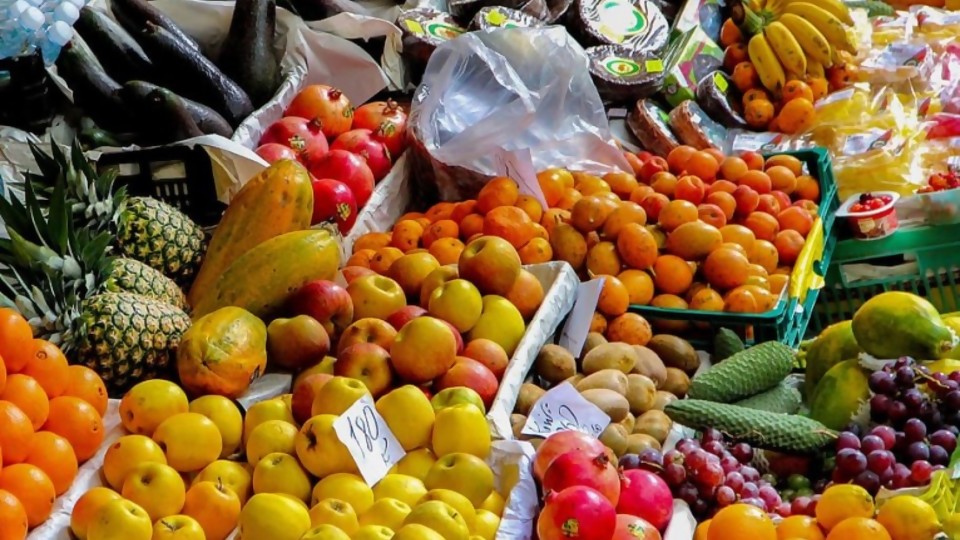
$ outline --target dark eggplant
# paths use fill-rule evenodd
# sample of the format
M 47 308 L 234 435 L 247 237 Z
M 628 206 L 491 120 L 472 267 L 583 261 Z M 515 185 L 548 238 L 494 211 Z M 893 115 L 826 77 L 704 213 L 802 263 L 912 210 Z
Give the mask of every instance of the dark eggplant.
M 141 31 L 145 29 L 148 23 L 162 27 L 182 41 L 194 49 L 199 50 L 199 46 L 195 40 L 186 33 L 166 15 L 156 8 L 147 0 L 110 0 L 110 10 L 122 26 L 127 29 L 129 33 L 135 36 Z
M 181 100 L 200 130 L 206 134 L 217 134 L 228 138 L 232 136 L 234 130 L 226 120 L 218 113 L 207 106 L 182 96 L 176 96 Z M 128 81 L 122 87 L 121 95 L 126 102 L 145 99 L 151 92 L 164 88 L 145 81 Z
M 182 99 L 171 91 L 158 87 L 145 95 L 128 95 L 130 105 L 144 124 L 151 127 L 152 143 L 157 144 L 166 144 L 204 135 L 195 121 L 190 114 Z M 126 86 L 123 93 L 127 95 Z
M 236 0 L 228 35 L 222 47 L 219 64 L 224 73 L 235 81 L 247 92 L 255 106 L 261 106 L 272 98 L 280 84 L 280 66 L 273 49 L 276 23 L 276 0 Z
M 70 42 L 63 48 L 56 62 L 58 75 L 62 77 L 72 91 L 74 101 L 91 118 L 99 125 L 112 131 L 123 132 L 132 131 L 134 125 L 119 94 L 121 86 L 117 81 L 110 77 L 81 36 L 75 34 Z
M 104 12 L 88 5 L 81 9 L 79 18 L 75 24 L 76 31 L 80 34 L 109 74 L 120 82 L 134 79 L 143 79 L 149 77 L 153 71 L 152 62 L 142 48 L 126 30 Z

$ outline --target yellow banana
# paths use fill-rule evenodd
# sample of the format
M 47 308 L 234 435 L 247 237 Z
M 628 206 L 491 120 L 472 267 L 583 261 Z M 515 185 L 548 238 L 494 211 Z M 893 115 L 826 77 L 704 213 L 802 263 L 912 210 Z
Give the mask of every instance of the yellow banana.
M 764 3 L 763 11 L 769 12 L 773 16 L 772 19 L 780 18 L 779 17 L 783 12 L 785 0 L 766 0 L 765 5 Z
M 853 26 L 855 23 L 851 16 L 849 8 L 844 4 L 842 0 L 816 0 L 815 4 L 834 16 L 846 25 Z M 798 0 L 786 0 L 787 3 L 794 3 Z
M 847 31 L 846 26 L 835 16 L 821 7 L 808 2 L 800 2 L 789 3 L 785 9 L 785 14 L 793 14 L 805 19 L 818 29 L 830 44 L 839 49 L 854 53 L 856 52 L 856 47 Z
M 752 63 L 759 76 L 762 83 L 767 89 L 776 94 L 780 92 L 785 83 L 785 72 L 779 60 L 767 40 L 763 34 L 757 34 L 752 37 L 748 44 L 748 53 Z
M 807 68 L 806 57 L 803 50 L 792 33 L 781 23 L 776 21 L 769 24 L 764 30 L 764 34 L 771 48 L 773 49 L 786 71 L 794 73 L 801 77 L 805 75 Z
M 832 46 L 818 29 L 807 20 L 797 15 L 788 13 L 783 15 L 778 22 L 782 23 L 793 35 L 804 51 L 810 57 L 817 61 L 825 67 L 831 67 L 834 63 L 832 57 Z
M 808 56 L 807 57 L 807 68 L 806 72 L 807 76 L 818 78 L 826 78 L 824 66 L 819 62 Z

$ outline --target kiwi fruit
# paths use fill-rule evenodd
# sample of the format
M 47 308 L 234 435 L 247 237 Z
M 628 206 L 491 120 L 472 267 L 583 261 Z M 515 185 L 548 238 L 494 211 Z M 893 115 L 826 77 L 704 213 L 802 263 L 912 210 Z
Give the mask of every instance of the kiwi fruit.
M 655 398 L 653 408 L 654 409 L 662 411 L 668 403 L 678 399 L 674 394 L 665 391 L 657 390 Z
M 583 357 L 596 347 L 603 344 L 608 343 L 608 341 L 603 334 L 596 332 L 589 332 L 584 343 L 581 353 L 581 357 Z
M 520 388 L 515 408 L 515 412 L 524 415 L 528 415 L 530 411 L 535 404 L 546 392 L 543 388 L 531 383 L 523 383 Z
M 651 448 L 660 451 L 662 448 L 661 442 L 649 435 L 640 433 L 633 433 L 627 436 L 627 445 L 626 452 L 629 453 L 639 454 L 644 450 Z
M 656 353 L 666 367 L 672 367 L 680 369 L 689 374 L 694 374 L 700 365 L 700 358 L 693 346 L 687 341 L 674 335 L 664 334 L 655 335 L 645 346 Z
M 597 388 L 588 390 L 581 392 L 582 397 L 599 408 L 615 423 L 620 422 L 630 411 L 629 403 L 623 395 L 608 389 Z
M 639 415 L 649 410 L 654 406 L 657 390 L 653 381 L 648 376 L 637 374 L 631 374 L 626 376 L 627 382 L 627 389 L 625 395 L 630 406 L 630 411 L 635 415 Z
M 637 354 L 638 359 L 631 373 L 641 374 L 650 378 L 658 388 L 663 384 L 667 377 L 666 368 L 663 362 L 657 354 L 645 346 L 635 345 L 634 350 Z
M 669 392 L 679 398 L 685 397 L 690 387 L 690 378 L 684 371 L 677 368 L 670 367 L 666 368 L 667 376 L 665 382 L 661 385 L 660 389 L 664 391 Z
M 619 370 L 611 369 L 604 369 L 587 376 L 580 380 L 575 386 L 577 390 L 581 392 L 589 389 L 602 388 L 609 389 L 622 395 L 627 392 L 628 380 L 628 376 Z
M 558 345 L 551 344 L 547 344 L 540 351 L 535 361 L 535 369 L 538 375 L 551 384 L 556 384 L 576 374 L 577 370 L 576 360 L 568 350 Z
M 629 434 L 621 424 L 615 423 L 611 423 L 603 431 L 598 438 L 602 443 L 612 450 L 615 455 L 619 457 L 625 453 L 627 446 L 627 441 Z
M 637 354 L 631 345 L 624 343 L 605 343 L 597 346 L 584 356 L 582 364 L 582 371 L 588 375 L 604 369 L 615 369 L 627 374 L 631 372 L 637 361 Z
M 662 411 L 653 409 L 637 417 L 634 426 L 633 433 L 642 433 L 650 436 L 661 443 L 666 440 L 672 426 L 672 420 Z

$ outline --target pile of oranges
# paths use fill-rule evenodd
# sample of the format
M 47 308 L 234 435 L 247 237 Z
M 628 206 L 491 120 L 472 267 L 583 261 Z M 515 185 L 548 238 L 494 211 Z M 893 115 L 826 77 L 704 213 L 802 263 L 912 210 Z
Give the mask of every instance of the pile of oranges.
M 46 521 L 52 510 L 55 498 L 68 490 L 76 477 L 79 465 L 92 457 L 99 448 L 105 436 L 102 418 L 107 408 L 107 392 L 102 380 L 94 371 L 82 366 L 70 366 L 59 348 L 45 340 L 35 339 L 27 321 L 15 311 L 3 308 L 0 312 L 0 457 L 0 535 L 4 540 L 26 538 L 27 531 Z
M 643 345 L 651 334 L 648 322 L 635 313 L 627 313 L 630 305 L 648 305 L 665 308 L 756 313 L 772 309 L 817 218 L 820 188 L 817 180 L 806 174 L 800 161 L 785 154 L 766 159 L 754 152 L 729 157 L 714 149 L 701 150 L 681 145 L 664 158 L 645 153 L 624 153 L 634 173 L 616 172 L 601 176 L 552 168 L 536 175 L 546 208 L 533 195 L 523 194 L 515 180 L 499 177 L 488 182 L 473 199 L 458 203 L 440 202 L 424 212 L 404 214 L 390 232 L 365 234 L 356 241 L 346 267 L 362 266 L 388 276 L 395 261 L 409 253 L 428 253 L 441 265 L 457 263 L 465 242 L 486 234 L 504 238 L 515 248 L 524 264 L 566 260 L 584 280 L 604 276 L 604 284 L 591 330 L 607 334 L 609 339 Z M 689 325 L 681 321 L 657 321 L 655 325 L 660 332 L 684 332 Z
M 808 131 L 816 122 L 816 110 L 814 104 L 829 93 L 848 87 L 857 81 L 856 67 L 850 62 L 828 68 L 822 73 L 809 71 L 805 74 L 787 74 L 787 82 L 776 96 L 763 87 L 756 69 L 750 60 L 745 38 L 732 19 L 727 19 L 722 27 L 720 38 L 724 51 L 724 68 L 731 76 L 736 88 L 742 97 L 744 118 L 749 126 L 755 129 L 790 134 L 799 134 Z

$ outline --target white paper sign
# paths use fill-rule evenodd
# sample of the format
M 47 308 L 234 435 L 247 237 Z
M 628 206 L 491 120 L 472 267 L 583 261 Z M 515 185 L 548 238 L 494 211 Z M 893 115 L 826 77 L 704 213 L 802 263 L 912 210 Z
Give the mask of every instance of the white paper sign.
M 518 184 L 520 193 L 531 196 L 537 199 L 545 210 L 549 208 L 538 182 L 532 159 L 531 152 L 529 148 L 511 151 L 503 149 L 499 150 L 496 157 L 497 169 L 497 174 L 515 180 Z
M 604 282 L 604 278 L 600 277 L 580 284 L 578 288 L 576 301 L 562 330 L 558 344 L 568 350 L 575 356 L 579 356 L 583 348 Z
M 333 427 L 339 439 L 346 447 L 357 464 L 361 474 L 368 485 L 374 486 L 386 475 L 389 469 L 404 457 L 406 453 L 375 407 L 372 396 L 366 395 L 359 399 L 334 422 Z
M 582 397 L 578 391 L 569 382 L 565 382 L 544 394 L 534 405 L 521 432 L 526 435 L 546 437 L 558 432 L 574 430 L 598 437 L 612 420 L 600 409 Z

